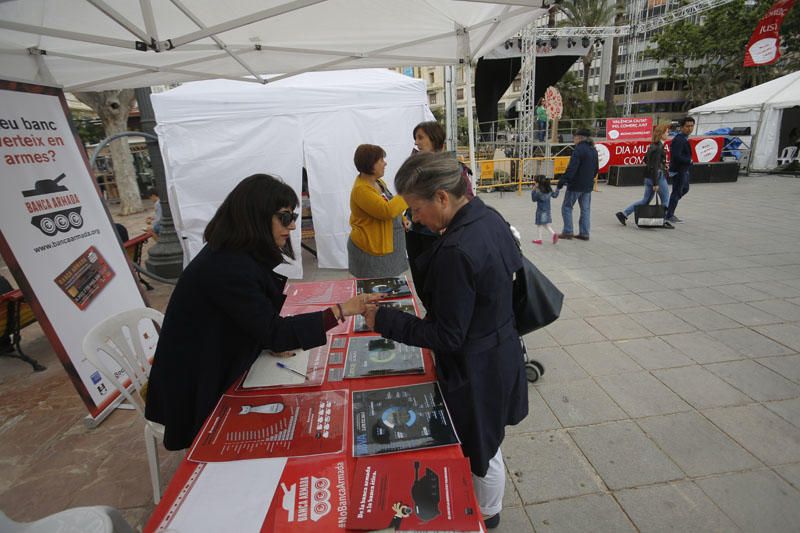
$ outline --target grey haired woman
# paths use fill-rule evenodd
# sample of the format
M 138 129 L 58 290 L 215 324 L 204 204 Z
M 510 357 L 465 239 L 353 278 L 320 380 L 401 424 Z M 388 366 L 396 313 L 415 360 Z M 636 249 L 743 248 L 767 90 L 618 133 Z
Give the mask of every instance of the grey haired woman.
M 446 153 L 422 153 L 408 158 L 396 174 L 395 187 L 410 207 L 414 218 L 441 236 L 419 259 L 417 265 L 424 269 L 427 281 L 420 296 L 429 308 L 424 320 L 386 307 L 367 306 L 366 319 L 371 328 L 385 337 L 401 342 L 434 350 L 437 358 L 437 376 L 466 455 L 470 460 L 476 494 L 488 528 L 496 527 L 502 507 L 505 477 L 500 445 L 504 437 L 505 426 L 519 423 L 528 413 L 527 387 L 520 344 L 512 310 L 512 275 L 522 267 L 521 255 L 507 223 L 497 212 L 489 208 L 478 198 L 468 199 L 459 163 Z

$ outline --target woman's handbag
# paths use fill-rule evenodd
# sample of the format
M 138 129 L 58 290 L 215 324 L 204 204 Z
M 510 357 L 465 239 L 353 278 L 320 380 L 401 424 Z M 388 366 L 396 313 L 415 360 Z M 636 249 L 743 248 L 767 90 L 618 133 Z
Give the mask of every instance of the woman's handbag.
M 638 227 L 663 227 L 665 223 L 666 207 L 660 203 L 659 195 L 655 193 L 652 195 L 656 198 L 656 203 L 637 206 L 634 211 L 635 222 Z
M 543 327 L 555 321 L 560 316 L 564 295 L 535 265 L 522 255 L 523 267 L 515 273 L 512 296 L 512 303 L 515 316 L 516 326 L 519 335 L 524 335 Z

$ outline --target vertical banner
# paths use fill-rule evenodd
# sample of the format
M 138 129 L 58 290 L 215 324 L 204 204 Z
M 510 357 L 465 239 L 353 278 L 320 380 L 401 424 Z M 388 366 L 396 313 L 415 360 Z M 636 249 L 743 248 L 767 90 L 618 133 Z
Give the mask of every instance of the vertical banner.
M 82 345 L 85 334 L 100 321 L 121 311 L 146 306 L 130 266 L 92 176 L 80 140 L 69 123 L 66 103 L 61 89 L 0 81 L 0 252 L 21 288 L 56 353 L 93 418 L 97 418 L 119 394 L 83 356 Z
M 747 67 L 768 65 L 777 61 L 780 57 L 780 29 L 784 18 L 793 6 L 795 0 L 779 0 L 773 4 L 759 22 L 746 47 L 745 56 L 743 65 Z

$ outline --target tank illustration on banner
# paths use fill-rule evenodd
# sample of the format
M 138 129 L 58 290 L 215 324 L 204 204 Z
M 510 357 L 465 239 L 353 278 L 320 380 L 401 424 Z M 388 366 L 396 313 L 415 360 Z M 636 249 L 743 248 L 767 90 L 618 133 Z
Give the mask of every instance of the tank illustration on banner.
M 24 198 L 33 198 L 25 202 L 28 212 L 32 214 L 31 223 L 47 236 L 52 236 L 59 232 L 66 232 L 72 229 L 82 228 L 84 222 L 81 212 L 81 207 L 77 194 L 70 193 L 68 188 L 59 183 L 67 176 L 63 173 L 54 179 L 43 179 L 35 181 L 33 189 L 21 191 Z

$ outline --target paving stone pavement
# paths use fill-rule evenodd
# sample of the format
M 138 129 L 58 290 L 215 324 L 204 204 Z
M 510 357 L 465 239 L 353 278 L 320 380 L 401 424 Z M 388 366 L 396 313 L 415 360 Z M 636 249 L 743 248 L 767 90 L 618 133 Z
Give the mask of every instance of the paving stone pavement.
M 639 188 L 606 187 L 592 195 L 592 239 L 534 246 L 533 206 L 528 191 L 484 194 L 480 197 L 501 211 L 523 236 L 523 250 L 566 294 L 563 316 L 555 324 L 525 337 L 530 356 L 547 367 L 541 381 L 529 387 L 531 416 L 509 431 L 502 447 L 508 474 L 500 532 L 569 531 L 800 531 L 800 236 L 800 180 L 786 176 L 742 176 L 738 183 L 694 184 L 676 212 L 685 222 L 672 231 L 621 226 L 613 214 L 641 196 Z M 153 509 L 139 421 L 128 412 L 116 412 L 95 431 L 82 428 L 83 407 L 46 342 L 34 326 L 25 331 L 25 348 L 49 366 L 47 372 L 34 374 L 21 362 L 0 358 L 0 508 L 16 520 L 30 520 L 74 505 L 107 504 L 121 508 L 131 523 L 141 527 Z M 346 278 L 345 272 L 318 269 L 305 251 L 306 280 Z M 162 451 L 163 479 L 168 479 L 182 455 Z M 152 298 L 155 307 L 164 309 L 170 289 L 158 284 Z M 554 201 L 554 228 L 561 230 L 560 200 Z

